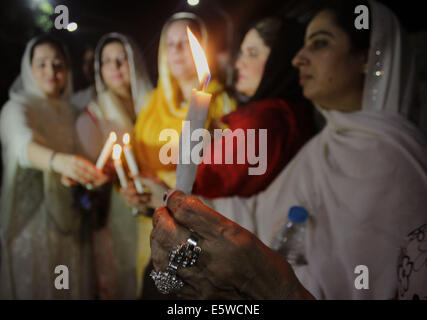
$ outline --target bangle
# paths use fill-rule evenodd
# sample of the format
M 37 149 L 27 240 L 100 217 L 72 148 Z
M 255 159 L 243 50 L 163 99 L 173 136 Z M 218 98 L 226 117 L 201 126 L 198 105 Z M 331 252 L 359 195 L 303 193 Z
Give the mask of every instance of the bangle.
M 53 168 L 53 161 L 55 157 L 56 153 L 57 152 L 53 151 L 50 158 L 49 165 L 49 169 L 52 173 L 54 171 Z

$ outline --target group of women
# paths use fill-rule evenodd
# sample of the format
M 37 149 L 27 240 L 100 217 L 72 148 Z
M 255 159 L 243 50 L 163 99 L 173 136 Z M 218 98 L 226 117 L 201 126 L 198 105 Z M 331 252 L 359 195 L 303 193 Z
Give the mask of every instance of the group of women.
M 188 239 L 196 239 L 201 251 L 194 266 L 178 268 L 176 276 L 183 285 L 172 292 L 183 298 L 229 298 L 276 299 L 335 298 L 388 299 L 423 294 L 407 284 L 426 281 L 427 268 L 421 264 L 424 237 L 412 237 L 411 251 L 405 249 L 408 235 L 415 230 L 425 235 L 427 178 L 427 145 L 425 139 L 407 117 L 411 110 L 414 84 L 412 57 L 397 19 L 390 10 L 374 1 L 369 2 L 371 21 L 370 30 L 354 29 L 354 2 L 328 1 L 317 10 L 305 28 L 294 19 L 265 18 L 250 27 L 244 37 L 235 63 L 236 79 L 233 90 L 229 92 L 214 76 L 206 90 L 212 94 L 206 129 L 227 128 L 232 130 L 267 129 L 267 170 L 260 176 L 247 175 L 251 163 L 217 164 L 207 160 L 199 166 L 191 197 L 177 191 L 169 192 L 163 208 L 163 194 L 176 185 L 176 166 L 161 164 L 158 153 L 166 142 L 158 140 L 162 129 L 180 130 L 187 113 L 192 89 L 199 86 L 185 28 L 190 27 L 205 48 L 208 41 L 208 32 L 202 20 L 191 13 L 177 13 L 166 22 L 160 36 L 157 87 L 153 89 L 138 49 L 128 37 L 115 32 L 101 38 L 95 52 L 95 72 L 96 98 L 81 112 L 69 104 L 72 92 L 70 62 L 64 45 L 47 35 L 29 41 L 22 59 L 20 75 L 11 87 L 9 100 L 2 109 L 0 121 L 4 171 L 1 194 L 0 234 L 1 239 L 0 292 L 2 299 L 123 299 L 150 298 L 152 282 L 145 276 L 152 270 L 167 270 L 172 250 Z M 121 189 L 109 162 L 101 171 L 94 164 L 110 131 L 129 133 L 141 173 L 132 177 L 146 187 L 139 194 L 133 184 Z M 270 247 L 286 224 L 288 209 L 295 205 L 304 207 L 309 216 L 304 240 L 307 264 L 292 268 L 285 259 Z M 369 290 L 360 290 L 354 284 L 355 268 L 363 264 L 369 268 Z M 57 289 L 55 267 L 63 264 L 69 268 L 69 290 Z M 315 124 L 313 104 L 326 120 L 324 129 Z M 224 147 L 225 136 L 210 141 L 211 150 Z M 409 260 L 418 267 L 407 272 L 401 262 Z M 224 151 L 236 154 L 241 148 L 235 144 Z M 83 199 L 91 198 L 91 210 L 84 210 Z M 167 141 L 178 148 L 178 141 Z M 402 282 L 406 290 L 397 290 Z

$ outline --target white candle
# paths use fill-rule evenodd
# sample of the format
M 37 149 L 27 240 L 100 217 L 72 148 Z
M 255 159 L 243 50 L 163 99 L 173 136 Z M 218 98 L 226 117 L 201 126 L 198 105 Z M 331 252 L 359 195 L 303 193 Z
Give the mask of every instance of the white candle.
M 117 137 L 116 133 L 112 131 L 113 132 L 110 132 L 109 136 L 97 160 L 96 164 L 96 168 L 100 170 L 102 170 L 110 155 L 112 150 L 113 146 L 117 139 Z
M 208 84 L 210 77 L 210 73 L 205 54 L 197 40 L 188 27 L 187 28 L 187 33 L 190 46 L 199 80 L 201 84 L 202 90 L 193 89 L 191 97 L 189 109 L 186 118 L 190 125 L 189 135 L 184 137 L 182 131 L 180 138 L 180 150 L 180 161 L 177 167 L 177 179 L 176 188 L 187 194 L 191 193 L 194 181 L 196 177 L 198 166 L 196 163 L 192 163 L 191 154 L 192 147 L 198 143 L 190 140 L 187 144 L 182 141 L 185 138 L 191 137 L 192 131 L 205 127 L 209 106 L 212 96 L 211 94 L 204 92 Z M 189 149 L 182 148 L 185 146 L 190 146 Z
M 129 169 L 133 176 L 137 176 L 139 173 L 139 169 L 134 156 L 132 150 L 130 143 L 130 135 L 126 132 L 123 136 L 123 150 Z M 138 180 L 134 178 L 134 182 L 136 190 L 137 190 L 139 194 L 144 192 L 144 188 L 141 182 Z
M 127 186 L 127 180 L 125 172 L 120 158 L 122 150 L 121 146 L 117 144 L 116 143 L 113 147 L 113 154 L 114 166 L 120 182 L 120 185 L 124 188 L 128 187 Z

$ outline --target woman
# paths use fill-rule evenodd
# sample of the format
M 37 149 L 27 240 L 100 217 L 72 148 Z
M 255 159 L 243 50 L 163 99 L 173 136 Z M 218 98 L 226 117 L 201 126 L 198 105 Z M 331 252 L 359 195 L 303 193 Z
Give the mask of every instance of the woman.
M 27 45 L 22 59 L 20 75 L 11 87 L 9 100 L 3 108 L 1 115 L 1 136 L 4 171 L 1 196 L 1 219 L 0 228 L 2 250 L 0 287 L 2 299 L 84 299 L 93 298 L 91 246 L 87 218 L 73 206 L 71 190 L 61 185 L 61 175 L 82 184 L 101 185 L 106 178 L 92 163 L 81 157 L 75 155 L 74 126 L 75 115 L 69 101 L 72 90 L 72 78 L 69 61 L 62 44 L 49 36 L 41 36 L 30 41 Z M 62 265 L 69 269 L 69 290 L 59 290 L 54 287 L 58 276 L 56 267 Z
M 425 215 L 427 184 L 427 148 L 420 132 L 405 118 L 411 105 L 411 65 L 400 26 L 393 13 L 378 2 L 370 2 L 371 18 L 371 35 L 364 35 L 353 28 L 354 8 L 360 2 L 332 2 L 316 14 L 307 27 L 304 46 L 298 53 L 293 62 L 300 71 L 300 81 L 305 96 L 314 102 L 326 118 L 328 125 L 303 148 L 289 165 L 264 192 L 257 196 L 256 226 L 260 240 L 269 245 L 286 223 L 286 212 L 294 205 L 302 206 L 309 212 L 311 222 L 306 225 L 306 257 L 308 264 L 294 269 L 300 284 L 291 271 L 289 265 L 245 230 L 222 218 L 212 227 L 219 216 L 200 205 L 199 201 L 177 194 L 168 199 L 169 212 L 162 208 L 156 213 L 152 244 L 153 260 L 157 269 L 163 270 L 168 263 L 168 251 L 189 236 L 188 228 L 199 234 L 199 244 L 202 252 L 195 268 L 180 268 L 178 273 L 188 286 L 182 287 L 182 294 L 209 296 L 208 286 L 241 293 L 253 298 L 281 298 L 303 294 L 301 283 L 315 298 L 332 299 L 390 299 L 396 297 L 398 288 L 397 265 L 400 247 L 406 245 L 406 235 L 425 223 Z M 368 267 L 368 290 L 355 288 L 356 267 L 362 265 Z M 212 234 L 204 233 L 209 224 Z M 171 215 L 180 223 L 177 227 Z
M 116 132 L 120 140 L 125 132 L 132 134 L 135 121 L 146 95 L 152 88 L 144 63 L 135 44 L 127 37 L 119 33 L 111 33 L 104 35 L 99 41 L 95 53 L 95 83 L 97 94 L 96 100 L 91 102 L 77 120 L 77 128 L 81 145 L 84 153 L 91 159 L 96 160 L 108 134 L 112 131 Z
M 167 141 L 160 141 L 159 136 L 163 129 L 172 129 L 180 132 L 187 113 L 192 89 L 200 86 L 187 38 L 186 28 L 188 25 L 204 47 L 208 41 L 206 28 L 203 22 L 196 16 L 190 13 L 176 13 L 168 20 L 163 28 L 160 39 L 158 62 L 158 71 L 159 75 L 157 88 L 148 97 L 138 117 L 135 129 L 135 149 L 140 167 L 142 171 L 157 180 L 160 184 L 154 183 L 148 179 L 143 181 L 152 189 L 153 194 L 163 194 L 162 190 L 175 186 L 175 164 L 164 165 L 159 158 L 160 149 L 165 145 Z M 207 127 L 214 127 L 214 120 L 234 109 L 234 104 L 229 98 L 221 84 L 213 78 L 209 83 L 207 89 L 213 96 L 210 104 Z M 149 246 L 149 237 L 152 227 L 151 220 L 140 221 L 140 246 Z M 150 254 L 143 256 L 144 250 L 138 249 L 140 255 L 138 268 L 141 284 L 143 271 L 149 260 Z M 129 200 L 135 193 L 125 189 L 124 196 Z M 178 141 L 169 141 L 174 147 L 178 148 Z M 134 202 L 130 201 L 132 207 Z
M 110 33 L 105 35 L 99 40 L 95 54 L 95 83 L 97 94 L 97 99 L 91 102 L 85 110 L 79 117 L 76 125 L 82 154 L 86 155 L 95 162 L 110 132 L 116 132 L 120 144 L 124 132 L 133 135 L 133 127 L 145 96 L 152 87 L 147 74 L 145 66 L 137 48 L 128 37 L 118 33 Z M 115 187 L 109 194 L 109 185 L 98 191 L 92 192 L 93 202 L 104 199 L 110 206 L 103 205 L 98 209 L 101 222 L 94 234 L 97 280 L 100 299 L 136 299 L 136 267 L 137 221 L 131 209 L 126 206 Z M 149 252 L 148 244 L 144 250 Z
M 227 147 L 227 137 L 218 138 L 211 146 L 212 154 L 209 162 L 205 161 L 199 167 L 196 180 L 193 189 L 193 193 L 209 198 L 214 198 L 236 196 L 249 197 L 264 190 L 273 180 L 307 140 L 313 131 L 311 106 L 303 98 L 298 83 L 297 70 L 291 66 L 291 60 L 302 44 L 303 30 L 301 25 L 291 20 L 281 20 L 277 18 L 265 18 L 257 23 L 247 32 L 241 45 L 240 53 L 236 62 L 237 80 L 235 87 L 240 96 L 245 97 L 246 103 L 230 114 L 224 116 L 220 119 L 232 130 L 231 135 L 243 131 L 237 142 Z M 214 164 L 214 150 L 225 148 L 224 153 L 233 155 L 234 162 L 239 158 L 239 152 L 245 152 L 250 140 L 248 136 L 248 130 L 256 130 L 255 153 L 260 156 L 259 173 L 251 176 L 248 172 L 251 165 L 246 158 L 244 163 L 222 164 Z M 267 130 L 265 141 L 261 141 L 258 135 L 261 129 Z M 265 154 L 261 154 L 260 143 L 268 146 Z

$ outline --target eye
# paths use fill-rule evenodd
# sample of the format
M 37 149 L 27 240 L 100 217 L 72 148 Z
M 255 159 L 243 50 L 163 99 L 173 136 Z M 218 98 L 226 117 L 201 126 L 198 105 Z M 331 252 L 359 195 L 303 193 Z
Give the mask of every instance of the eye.
M 328 45 L 328 41 L 323 39 L 316 39 L 318 40 L 314 40 L 311 46 L 313 48 L 311 49 L 317 50 L 315 49 L 320 49 Z
M 58 61 L 54 61 L 53 64 L 54 68 L 57 69 L 64 69 L 65 67 L 65 63 L 61 60 L 56 60 Z
M 252 50 L 248 50 L 248 54 L 250 58 L 257 58 L 258 56 L 259 55 L 257 50 L 251 49 Z
M 102 59 L 101 64 L 102 62 L 102 65 L 111 63 L 111 59 L 109 58 L 106 58 Z
M 118 60 L 120 63 L 126 62 L 127 60 L 127 56 L 123 55 L 119 57 Z

